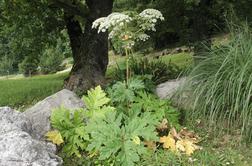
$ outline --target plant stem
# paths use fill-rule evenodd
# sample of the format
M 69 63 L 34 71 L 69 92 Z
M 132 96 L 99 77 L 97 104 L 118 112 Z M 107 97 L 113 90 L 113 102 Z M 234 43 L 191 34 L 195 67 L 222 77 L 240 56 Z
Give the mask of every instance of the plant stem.
M 128 50 L 129 49 L 125 48 L 126 58 L 126 84 L 128 87 L 129 73 L 129 61 Z

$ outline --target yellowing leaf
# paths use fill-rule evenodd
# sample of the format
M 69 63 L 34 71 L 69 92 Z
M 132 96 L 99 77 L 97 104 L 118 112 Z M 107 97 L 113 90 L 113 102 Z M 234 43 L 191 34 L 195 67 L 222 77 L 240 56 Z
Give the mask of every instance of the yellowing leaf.
M 170 149 L 175 152 L 183 152 L 187 155 L 189 156 L 193 154 L 195 150 L 200 149 L 202 148 L 194 144 L 198 142 L 197 138 L 199 137 L 195 134 L 196 133 L 190 132 L 186 129 L 182 129 L 178 134 L 175 128 L 171 128 L 171 129 L 168 135 L 160 138 L 160 142 L 163 143 L 163 148 L 168 149 Z
M 147 148 L 154 150 L 156 150 L 156 143 L 153 141 L 145 141 L 144 144 L 145 146 L 146 144 Z
M 135 144 L 140 145 L 140 138 L 138 136 L 134 136 L 132 139 Z
M 122 40 L 128 40 L 129 38 L 129 36 L 127 35 L 123 35 L 122 38 Z
M 190 156 L 195 150 L 200 149 L 200 147 L 194 144 L 193 141 L 186 139 L 185 140 L 181 140 L 177 141 L 176 145 L 177 149 L 181 151 L 186 153 L 186 155 Z
M 176 150 L 176 144 L 175 139 L 171 136 L 173 135 L 168 134 L 170 135 L 166 136 L 160 137 L 160 143 L 163 143 L 163 148 L 168 149 L 170 149 L 175 152 Z
M 185 149 L 183 140 L 178 140 L 176 143 L 176 148 L 181 151 L 184 152 L 185 152 Z
M 61 135 L 59 131 L 55 130 L 54 131 L 50 131 L 46 133 L 47 140 L 52 142 L 57 145 L 59 145 L 63 143 L 64 143 L 64 142 Z
M 94 152 L 89 153 L 88 157 L 91 158 L 95 156 L 97 156 L 98 152 L 96 151 L 92 151 Z

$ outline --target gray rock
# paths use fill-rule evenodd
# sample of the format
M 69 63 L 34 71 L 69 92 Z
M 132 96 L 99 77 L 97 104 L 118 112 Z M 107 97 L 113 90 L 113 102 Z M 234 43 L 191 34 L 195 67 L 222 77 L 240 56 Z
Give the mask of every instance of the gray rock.
M 170 80 L 164 83 L 158 85 L 156 89 L 156 94 L 157 94 L 159 98 L 164 99 L 171 99 L 175 93 L 179 88 L 185 81 L 187 79 L 183 78 L 179 78 L 181 79 L 171 80 Z
M 82 100 L 78 98 L 76 94 L 68 90 L 64 89 L 53 95 L 48 97 L 42 101 L 39 102 L 35 105 L 24 112 L 24 115 L 29 119 L 32 124 L 32 136 L 36 138 L 37 139 L 42 139 L 46 133 L 47 132 L 51 129 L 50 123 L 50 119 L 51 111 L 56 108 L 63 106 L 65 108 L 70 109 L 74 109 L 83 108 L 84 104 Z
M 0 123 L 6 121 L 8 121 L 8 123 L 2 123 L 2 125 L 0 125 L 1 127 L 0 134 L 4 134 L 2 133 L 5 132 L 15 130 L 9 127 L 6 127 L 2 126 L 3 125 L 9 125 L 7 124 L 12 123 L 14 128 L 17 128 L 18 130 L 22 129 L 21 130 L 29 133 L 31 132 L 31 128 L 32 126 L 30 122 L 22 113 L 15 111 L 8 107 L 0 107 L 1 110 L 0 115 Z
M 56 147 L 50 143 L 43 142 L 35 139 L 30 136 L 29 131 L 30 133 L 31 124 L 27 118 L 22 114 L 11 109 L 7 107 L 0 107 L 0 162 L 0 166 L 57 166 L 62 164 L 62 159 L 55 155 L 56 151 Z

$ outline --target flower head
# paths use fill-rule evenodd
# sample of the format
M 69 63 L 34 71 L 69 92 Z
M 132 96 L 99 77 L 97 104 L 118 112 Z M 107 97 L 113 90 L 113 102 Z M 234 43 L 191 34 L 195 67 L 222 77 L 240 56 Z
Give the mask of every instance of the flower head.
M 129 22 L 133 19 L 132 18 L 125 14 L 121 13 L 118 13 L 116 12 L 109 15 L 110 16 L 100 18 L 94 21 L 92 27 L 94 29 L 98 29 L 98 33 L 102 32 L 106 32 L 109 28 L 113 28 L 117 26 L 117 25 L 122 26 L 126 23 L 124 22 Z

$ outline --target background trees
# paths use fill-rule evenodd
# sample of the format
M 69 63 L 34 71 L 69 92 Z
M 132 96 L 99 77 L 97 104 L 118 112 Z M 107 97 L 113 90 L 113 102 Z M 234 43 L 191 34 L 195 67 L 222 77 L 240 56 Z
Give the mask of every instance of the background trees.
M 20 64 L 24 64 L 29 58 L 34 62 L 32 66 L 35 73 L 40 63 L 41 57 L 48 48 L 56 49 L 61 46 L 61 54 L 69 56 L 69 51 L 71 48 L 74 61 L 74 65 L 69 77 L 65 82 L 65 87 L 77 91 L 84 91 L 92 86 L 103 82 L 108 61 L 107 54 L 108 50 L 106 33 L 100 35 L 91 29 L 91 24 L 97 17 L 107 16 L 112 10 L 112 6 L 114 11 L 123 11 L 127 10 L 136 11 L 141 11 L 146 8 L 154 8 L 160 10 L 165 17 L 165 21 L 157 25 L 157 33 L 150 33 L 151 40 L 136 47 L 137 50 L 146 47 L 152 48 L 146 50 L 160 49 L 168 47 L 172 45 L 191 45 L 198 42 L 194 50 L 200 50 L 199 45 L 204 41 L 209 41 L 211 36 L 225 31 L 226 27 L 225 21 L 231 8 L 236 14 L 238 19 L 250 21 L 252 14 L 249 7 L 252 2 L 245 0 L 240 1 L 228 0 L 185 0 L 181 1 L 167 0 L 114 0 L 96 0 L 85 0 L 40 0 L 36 1 L 28 0 L 21 0 L 17 1 L 11 0 L 0 0 L 0 44 L 1 74 L 5 74 L 18 71 Z M 59 46 L 58 40 L 62 41 Z M 5 69 L 8 65 L 9 70 Z

